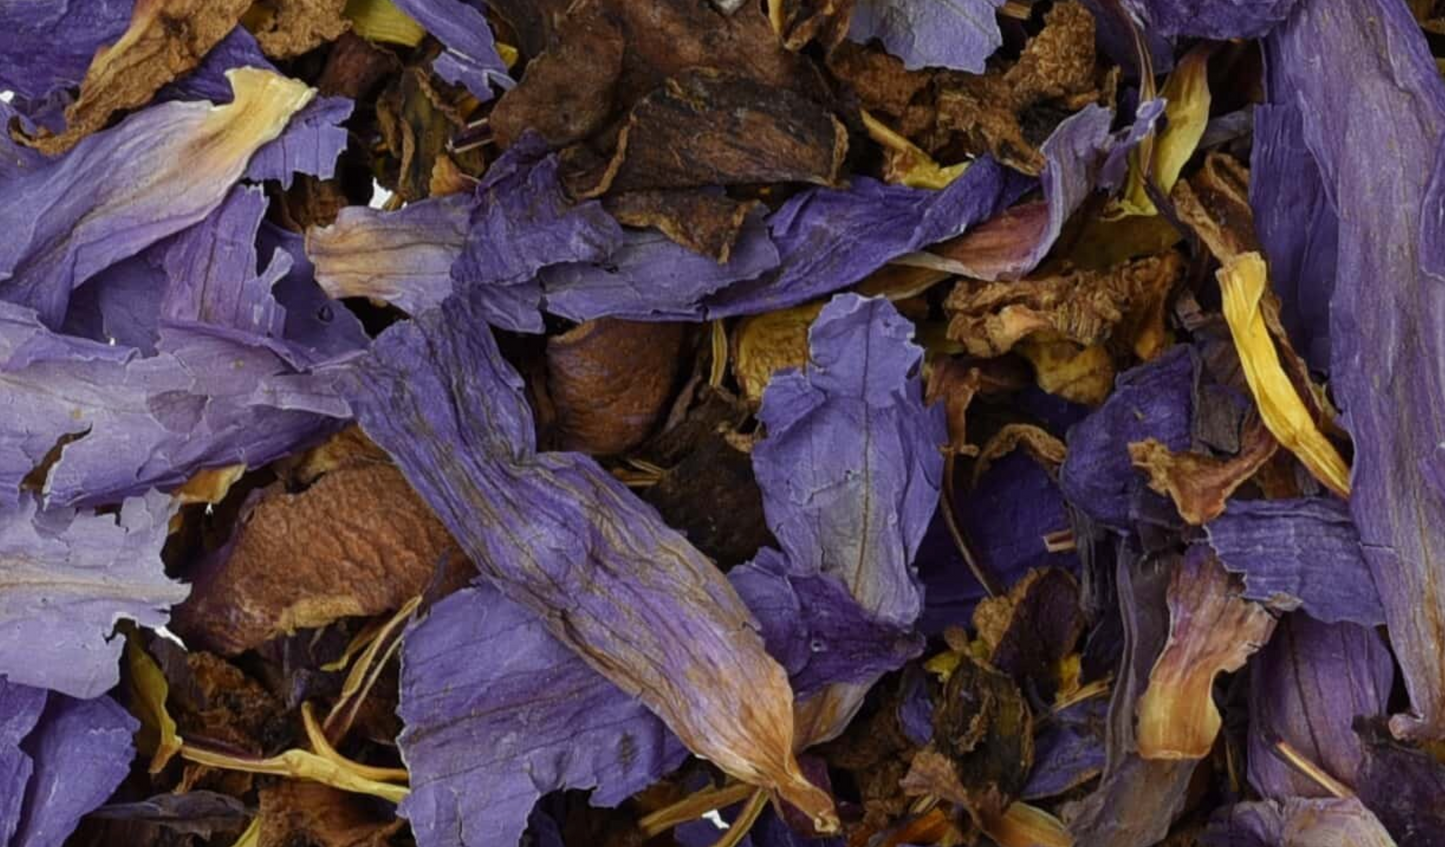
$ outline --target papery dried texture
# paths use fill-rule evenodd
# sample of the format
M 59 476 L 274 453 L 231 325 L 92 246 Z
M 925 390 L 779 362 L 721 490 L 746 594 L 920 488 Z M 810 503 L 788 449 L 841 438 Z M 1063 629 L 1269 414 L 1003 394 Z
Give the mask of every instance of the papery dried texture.
M 1320 429 L 1308 406 L 1295 389 L 1283 367 L 1268 328 L 1261 302 L 1266 286 L 1266 268 L 1258 253 L 1244 253 L 1229 261 L 1217 274 L 1223 298 L 1223 310 L 1238 351 L 1242 369 L 1265 425 L 1285 449 L 1291 450 L 1320 482 L 1342 498 L 1348 498 L 1350 490 L 1350 468 Z
M 1240 803 L 1220 809 L 1212 817 L 1200 843 L 1212 847 L 1396 847 L 1396 843 L 1371 811 L 1358 799 L 1351 797 L 1319 799 L 1291 798 L 1281 802 L 1263 801 Z
M 321 784 L 299 780 L 285 780 L 259 790 L 257 816 L 260 824 L 257 847 L 285 847 L 292 844 L 303 843 L 321 847 L 387 847 L 390 836 L 404 825 L 389 814 L 384 819 L 358 801 L 356 796 Z
M 848 37 L 862 44 L 876 37 L 890 53 L 900 58 L 908 69 L 915 70 L 928 66 L 943 67 L 974 73 L 982 73 L 987 59 L 1003 42 L 994 11 L 1002 4 L 1002 0 L 961 0 L 957 2 L 933 4 L 916 0 L 858 0 L 853 7 Z
M 25 142 L 51 156 L 70 150 L 77 142 L 104 126 L 113 113 L 146 104 L 161 86 L 197 66 L 204 55 L 230 32 L 248 6 L 247 0 L 222 0 L 206 3 L 195 0 L 137 0 L 128 26 L 120 38 L 96 54 L 81 84 L 79 98 L 65 109 L 65 130 L 57 135 L 44 130 Z M 281 91 L 270 91 L 266 96 L 283 98 Z
M 20 746 L 34 766 L 23 794 L 18 824 L 9 842 L 10 847 L 61 847 L 80 821 L 81 817 L 103 803 L 129 773 L 134 747 L 131 738 L 139 723 L 108 696 L 79 700 L 51 693 L 37 723 Z M 0 690 L 8 684 L 0 681 Z
M 1031 569 L 1050 567 L 1077 569 L 1077 558 L 1070 552 L 1055 550 L 1048 541 L 1049 535 L 1070 529 L 1069 517 L 1059 487 L 1048 470 L 1020 450 L 997 460 L 968 490 L 956 492 L 956 517 L 979 567 L 1004 590 L 1022 579 Z M 936 520 L 918 560 L 925 588 L 926 607 L 919 628 L 932 635 L 940 634 L 946 626 L 967 624 L 977 602 L 988 595 L 960 556 L 940 517 Z
M 1221 458 L 1193 452 L 1174 452 L 1152 438 L 1129 444 L 1131 462 L 1149 475 L 1149 485 L 1154 491 L 1170 496 L 1183 520 L 1193 525 L 1204 525 L 1226 511 L 1228 498 L 1266 464 L 1276 453 L 1278 443 L 1265 427 L 1258 414 L 1251 414 L 1240 437 L 1240 449 L 1233 457 Z
M 961 342 L 971 354 L 983 357 L 997 356 L 1012 349 L 1019 340 L 1040 331 L 1087 346 L 1108 340 L 1119 334 L 1119 346 L 1127 347 L 1142 343 L 1150 353 L 1162 346 L 1164 307 L 1170 290 L 1182 275 L 1185 265 L 1179 254 L 1172 252 L 1124 264 L 1108 272 L 1072 271 L 1062 274 L 1010 282 L 959 281 L 944 305 L 950 314 L 949 336 Z
M 10 682 L 0 675 L 0 844 L 9 845 L 11 837 L 18 827 L 27 785 L 34 768 L 34 762 L 21 745 L 39 720 L 48 696 L 46 690 Z
M 791 50 L 801 50 L 811 42 L 815 42 L 825 52 L 830 51 L 843 41 L 849 29 L 849 21 L 855 5 L 849 0 L 768 0 L 769 20 L 783 45 Z
M 433 61 L 433 72 L 447 82 L 461 85 L 482 102 L 492 99 L 494 86 L 508 88 L 512 84 L 505 64 L 498 55 L 493 33 L 481 10 L 463 0 L 393 0 L 394 4 L 445 46 L 445 51 Z
M 348 29 L 349 23 L 342 13 L 348 0 L 274 0 L 260 7 L 264 11 L 253 21 L 248 14 L 248 26 L 267 55 L 273 58 L 289 58 L 299 55 L 335 39 Z
M 1207 0 L 1191 2 L 1180 0 L 1124 0 L 1125 4 L 1141 18 L 1146 27 L 1167 37 L 1185 36 L 1218 40 L 1259 38 L 1265 35 L 1288 17 L 1297 0 Z
M 1445 510 L 1435 472 L 1445 399 L 1445 370 L 1415 364 L 1441 361 L 1445 289 L 1421 267 L 1420 232 L 1428 222 L 1422 207 L 1430 172 L 1419 164 L 1432 159 L 1445 132 L 1445 84 L 1405 4 L 1393 1 L 1366 3 L 1314 2 L 1299 4 L 1288 21 L 1265 41 L 1270 101 L 1300 103 L 1305 138 L 1340 220 L 1336 285 L 1331 300 L 1331 379 L 1354 441 L 1351 508 L 1388 617 L 1392 646 L 1402 665 L 1412 711 L 1395 719 L 1394 730 L 1403 736 L 1437 738 L 1445 734 L 1445 654 L 1437 648 L 1445 616 L 1445 591 L 1433 571 L 1441 555 Z M 1346 132 L 1341 116 L 1350 116 Z
M 1104 737 L 1107 720 L 1108 700 L 1104 697 L 1093 697 L 1054 711 L 1035 739 L 1035 762 L 1020 796 L 1026 800 L 1036 800 L 1059 795 L 1074 789 L 1099 775 L 1105 765 L 1106 755 Z
M 1300 106 L 1292 101 L 1257 105 L 1254 114 L 1254 141 L 1251 154 L 1249 196 L 1257 233 L 1268 263 L 1272 287 L 1281 300 L 1282 321 L 1294 345 L 1316 371 L 1327 371 L 1330 361 L 1329 301 L 1334 288 L 1340 223 L 1327 195 L 1321 172 L 1306 143 Z
M 1288 615 L 1251 667 L 1248 773 L 1250 783 L 1264 798 L 1282 801 L 1289 797 L 1327 797 L 1330 792 L 1302 774 L 1276 752 L 1278 742 L 1286 742 L 1310 762 L 1346 786 L 1354 786 L 1362 756 L 1361 743 L 1351 729 L 1355 717 L 1377 718 L 1385 713 L 1394 673 L 1393 660 L 1382 636 L 1372 629 L 1348 622 L 1324 624 L 1301 612 Z
M 911 794 L 930 793 L 963 807 L 978 825 L 998 819 L 1022 789 L 1033 762 L 1033 719 L 1026 702 L 1011 679 L 983 663 L 965 656 L 950 676 L 933 714 L 934 740 L 914 757 L 902 787 Z
M 1197 376 L 1197 358 L 1192 348 L 1177 344 L 1151 362 L 1120 375 L 1115 390 L 1104 405 L 1069 432 L 1067 457 L 1059 473 L 1059 485 L 1066 498 L 1077 508 L 1105 525 L 1121 530 L 1130 529 L 1131 508 L 1145 486 L 1145 478 L 1133 467 L 1127 445 L 1151 438 L 1175 452 L 1190 447 L 1194 386 Z
M 114 128 L 86 139 L 72 153 L 24 176 L 7 188 L 17 196 L 34 197 L 40 206 L 14 204 L 0 222 L 10 234 L 0 252 L 0 298 L 36 308 L 47 325 L 59 326 L 72 289 L 100 270 L 201 219 L 220 204 L 256 149 L 279 135 L 292 115 L 310 101 L 313 92 L 303 84 L 266 71 L 245 68 L 228 73 L 237 94 L 234 102 L 217 108 L 204 103 L 167 103 L 136 114 Z
M 823 303 L 811 303 L 743 318 L 734 327 L 732 344 L 731 369 L 745 399 L 755 404 L 760 403 L 773 374 L 786 368 L 803 368 L 808 360 L 808 335 L 810 327 L 822 309 Z
M 1143 758 L 1201 758 L 1208 753 L 1221 726 L 1221 716 L 1213 701 L 1212 686 L 1217 673 L 1237 671 L 1251 655 L 1268 641 L 1277 621 L 1265 607 L 1244 598 L 1232 584 L 1230 576 L 1207 548 L 1197 547 L 1184 556 L 1171 577 L 1168 596 L 1170 615 L 1170 635 L 1150 674 L 1149 685 L 1138 703 L 1138 749 Z
M 111 638 L 114 624 L 123 617 L 151 627 L 165 624 L 170 606 L 186 598 L 187 588 L 166 578 L 160 555 L 172 509 L 166 496 L 154 494 L 125 502 L 118 515 L 93 515 L 62 508 L 40 511 L 34 498 L 27 495 L 16 504 L 0 508 L 0 630 L 0 669 L 12 682 L 48 688 L 78 697 L 95 697 L 117 684 L 122 640 Z
M 175 627 L 191 645 L 229 655 L 252 649 L 271 638 L 300 629 L 320 628 L 346 616 L 361 617 L 388 613 L 423 591 L 443 559 L 456 551 L 449 535 L 407 484 L 399 471 L 390 464 L 360 461 L 328 473 L 300 493 L 289 493 L 278 483 L 251 495 L 230 540 L 195 577 L 192 596 L 176 612 Z
M 705 189 L 683 189 L 627 192 L 608 197 L 605 202 L 606 209 L 621 223 L 631 227 L 654 227 L 682 246 L 713 259 L 720 264 L 727 263 L 744 226 L 759 201 L 741 201 L 732 199 L 722 192 Z
M 415 314 L 440 303 L 452 290 L 451 267 L 466 240 L 472 203 L 471 197 L 455 195 L 412 203 L 396 211 L 383 211 L 361 206 L 349 206 L 341 210 L 334 224 L 306 231 L 306 255 L 315 265 L 316 280 L 331 297 L 364 297 L 384 301 Z
M 16 503 L 20 483 L 35 467 L 46 466 L 43 491 L 50 505 L 95 505 L 185 483 L 198 469 L 242 463 L 255 468 L 326 432 L 349 413 L 325 377 L 299 372 L 267 342 L 223 329 L 173 326 L 162 331 L 158 355 L 140 359 L 136 350 L 51 333 L 38 323 L 32 311 L 0 301 L 0 402 L 7 411 L 0 420 L 0 502 Z M 59 442 L 64 444 L 52 465 L 46 457 Z
M 163 793 L 139 801 L 107 803 L 90 814 L 91 819 L 123 821 L 152 824 L 180 833 L 208 838 L 218 830 L 240 830 L 246 825 L 251 816 L 245 804 L 240 800 L 229 795 L 207 790 L 193 790 L 180 793 Z
M 461 111 L 421 67 L 408 67 L 388 84 L 376 99 L 377 125 L 389 153 L 397 160 L 393 191 L 399 201 L 412 202 L 449 192 L 432 190 L 434 182 L 439 189 L 454 181 L 476 185 L 466 174 L 450 174 L 456 168 L 451 156 L 458 156 L 479 171 L 484 163 L 480 153 L 453 153 L 453 140 L 466 130 L 466 122 Z
M 831 799 L 803 777 L 793 756 L 792 694 L 781 666 L 767 656 L 750 613 L 714 566 L 609 474 L 583 455 L 535 453 L 532 416 L 523 399 L 519 377 L 501 357 L 489 332 L 480 331 L 487 309 L 475 298 L 450 300 L 447 308 L 389 330 L 351 377 L 349 392 L 356 415 L 369 436 L 388 450 L 486 577 L 511 598 L 541 618 L 551 633 L 619 686 L 658 712 L 689 746 L 739 778 L 774 789 L 826 827 L 837 825 Z M 497 487 L 509 493 L 503 501 L 491 496 Z M 475 408 L 472 397 L 490 401 Z
M 862 176 L 853 178 L 848 189 L 815 188 L 794 196 L 767 218 L 770 235 L 780 257 L 781 267 L 755 280 L 739 283 L 709 298 L 703 305 L 707 317 L 726 317 L 770 311 L 802 303 L 860 281 L 895 258 L 960 234 L 1011 204 L 1028 188 L 1028 181 L 1014 175 L 987 157 L 972 163 L 963 175 L 939 191 L 885 185 Z
M 538 270 L 553 263 L 604 261 L 623 240 L 623 229 L 595 200 L 573 205 L 558 180 L 558 157 L 548 154 L 540 138 L 532 134 L 516 144 L 491 166 L 477 189 L 464 248 L 452 267 L 452 278 L 460 285 L 484 290 L 491 323 L 519 331 L 541 332 L 540 293 L 534 279 Z
M 1386 614 L 1357 532 L 1346 506 L 1326 497 L 1289 500 L 1234 500 L 1222 514 L 1205 526 L 1209 541 L 1226 569 L 1244 576 L 1244 596 L 1286 610 L 1301 608 L 1315 619 L 1327 622 L 1350 621 L 1367 627 L 1385 623 Z
M 1052 698 L 1058 687 L 1054 679 L 1059 665 L 1071 651 L 1084 628 L 1078 581 L 1065 570 L 1032 570 L 1010 588 L 1009 594 L 984 600 L 973 611 L 973 625 L 989 663 L 1046 701 Z
M 608 319 L 584 323 L 561 335 L 551 337 L 547 344 L 548 393 L 556 409 L 558 448 L 593 454 L 616 454 L 635 447 L 650 433 L 673 393 L 682 352 L 683 328 L 680 324 L 630 322 Z
M 836 183 L 848 148 L 847 130 L 828 109 L 808 98 L 785 89 L 778 90 L 744 76 L 712 70 L 694 70 L 672 79 L 634 105 L 619 136 L 616 153 L 600 175 L 565 176 L 575 195 L 588 197 L 607 192 L 778 182 L 806 182 L 829 185 Z
M 659 232 L 626 230 L 620 243 L 601 262 L 574 262 L 543 267 L 539 275 L 547 311 L 578 321 L 610 316 L 641 320 L 700 320 L 705 310 L 701 305 L 710 297 L 726 295 L 728 287 L 773 271 L 779 266 L 779 253 L 769 235 L 761 207 L 749 212 L 726 264 L 719 264 L 712 258 L 685 248 Z
M 1127 544 L 1121 548 L 1115 573 L 1115 584 L 1124 631 L 1123 653 L 1110 700 L 1106 738 L 1106 763 L 1098 788 L 1082 801 L 1063 810 L 1078 847 L 1149 847 L 1162 841 L 1186 802 L 1186 793 L 1197 763 L 1193 760 L 1149 760 L 1139 755 L 1135 725 L 1136 702 L 1148 683 L 1151 668 L 1166 642 L 1169 628 L 1166 598 L 1172 568 L 1178 567 L 1177 554 L 1146 561 Z
M 952 74 L 940 81 L 937 102 L 939 128 L 960 134 L 970 152 L 988 152 L 1009 166 L 1030 174 L 1038 174 L 1046 163 L 1040 151 L 1026 138 L 1021 119 L 1027 110 L 1045 100 L 1065 100 L 1065 106 L 1077 109 L 1099 97 L 1095 87 L 1094 23 L 1091 15 L 1078 3 L 1068 2 L 1055 5 L 1045 17 L 1045 27 L 1027 43 L 1017 62 L 1005 70 L 996 70 L 981 76 Z
M 1425 750 L 1397 741 L 1385 721 L 1359 720 L 1354 726 L 1363 743 L 1364 757 L 1358 773 L 1356 787 L 1360 800 L 1377 816 L 1402 847 L 1427 847 L 1440 843 L 1445 834 L 1445 810 L 1438 801 L 1445 789 L 1445 768 L 1435 757 Z
M 11 91 L 23 100 L 40 101 L 56 90 L 79 86 L 98 50 L 120 37 L 127 27 L 135 0 L 102 0 L 98 2 L 20 2 L 8 4 L 0 12 L 0 77 L 0 89 Z
M 827 304 L 809 329 L 809 358 L 805 368 L 777 373 L 767 387 L 758 416 L 768 435 L 753 448 L 753 461 L 770 527 L 793 568 L 838 577 L 865 611 L 884 622 L 910 628 L 922 611 L 922 591 L 911 562 L 937 505 L 944 470 L 940 447 L 948 440 L 941 407 L 924 407 L 921 381 L 922 349 L 911 342 L 913 327 L 886 299 L 844 294 Z M 839 733 L 860 706 L 870 683 L 832 690 L 801 708 L 810 741 L 822 741 Z
M 1046 162 L 1040 175 L 1043 202 L 1015 206 L 959 238 L 938 246 L 933 251 L 972 277 L 990 280 L 1016 277 L 1033 271 L 1048 253 L 1060 235 L 1066 221 L 1091 193 L 1112 139 L 1109 132 L 1112 116 L 1106 108 L 1092 104 L 1063 121 L 1039 148 Z

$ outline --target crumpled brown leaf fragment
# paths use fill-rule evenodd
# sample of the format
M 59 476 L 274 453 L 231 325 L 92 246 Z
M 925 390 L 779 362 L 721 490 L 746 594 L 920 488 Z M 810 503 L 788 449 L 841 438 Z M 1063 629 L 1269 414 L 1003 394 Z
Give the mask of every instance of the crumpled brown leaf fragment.
M 548 340 L 546 355 L 549 394 L 556 414 L 555 433 L 559 449 L 604 455 L 624 452 L 642 442 L 651 433 L 673 392 L 678 374 L 685 327 L 674 323 L 635 322 L 606 318 L 587 322 Z
M 628 191 L 607 197 L 604 201 L 605 209 L 622 224 L 635 227 L 654 227 L 675 242 L 722 264 L 727 262 L 749 212 L 758 205 L 757 201 L 736 200 L 721 192 L 702 189 Z
M 901 787 L 913 795 L 931 794 L 961 806 L 978 823 L 999 818 L 1022 790 L 1033 762 L 1033 720 L 1027 704 L 1011 677 L 965 654 L 946 682 L 944 693 L 934 706 L 934 740 L 915 756 Z
M 1260 250 L 1248 197 L 1248 171 L 1237 160 L 1223 153 L 1212 152 L 1206 156 L 1202 168 L 1189 179 L 1177 181 L 1171 193 L 1175 216 L 1198 236 L 1216 259 L 1223 263 L 1242 253 Z
M 433 84 L 424 69 L 413 67 L 407 69 L 378 99 L 376 112 L 379 126 L 388 148 L 400 162 L 394 190 L 397 195 L 409 202 L 429 197 L 438 161 L 446 157 L 447 145 L 454 132 L 466 124 L 464 119 Z M 482 161 L 480 151 L 457 154 L 464 159 L 463 170 L 480 168 Z
M 1150 488 L 1172 499 L 1181 517 L 1191 525 L 1200 526 L 1224 513 L 1227 499 L 1242 485 L 1253 477 L 1275 454 L 1279 445 L 1256 412 L 1251 411 L 1240 437 L 1240 449 L 1233 457 L 1222 458 L 1190 452 L 1174 452 L 1154 438 L 1128 445 L 1131 462 L 1148 474 Z
M 1171 575 L 1167 594 L 1170 617 L 1169 637 L 1150 672 L 1148 686 L 1138 702 L 1137 744 L 1139 755 L 1146 759 L 1199 759 L 1208 754 L 1221 727 L 1221 715 L 1213 699 L 1212 686 L 1217 673 L 1237 671 L 1253 653 L 1269 640 L 1277 621 L 1264 605 L 1242 598 L 1242 585 L 1221 566 L 1211 549 L 1196 547 L 1180 561 Z
M 834 76 L 850 86 L 863 108 L 873 113 L 888 116 L 888 123 L 905 137 L 916 138 L 933 124 L 936 116 L 932 99 L 932 82 L 937 72 L 928 70 L 908 71 L 901 60 L 880 49 L 845 41 L 827 55 L 827 66 Z
M 972 355 L 995 356 L 1010 351 L 1019 340 L 1036 333 L 1047 332 L 1087 347 L 1110 339 L 1144 359 L 1152 357 L 1164 344 L 1164 310 L 1170 292 L 1186 267 L 1180 254 L 1173 251 L 1128 262 L 1105 271 L 1066 270 L 1059 273 L 1013 281 L 960 280 L 944 304 L 950 316 L 949 336 L 963 344 Z
M 297 56 L 323 44 L 334 40 L 350 27 L 350 21 L 342 15 L 348 0 L 259 0 L 246 14 L 245 24 L 256 38 L 263 52 L 269 57 L 280 59 Z
M 836 183 L 848 148 L 847 129 L 827 108 L 807 97 L 728 72 L 698 69 L 673 77 L 634 106 L 618 138 L 616 149 L 599 174 L 569 167 L 565 178 L 574 195 L 592 197 L 608 192 L 779 182 Z M 564 165 L 575 161 L 564 157 Z
M 941 400 L 945 403 L 945 412 L 948 429 L 948 451 L 957 455 L 977 455 L 978 447 L 967 441 L 967 412 L 974 398 L 980 391 L 983 385 L 983 372 L 977 365 L 959 357 L 949 357 L 933 362 L 928 370 L 925 400 L 930 405 Z
M 1011 423 L 1003 426 L 989 438 L 980 452 L 973 471 L 973 479 L 975 483 L 985 474 L 993 461 L 1021 447 L 1038 463 L 1054 473 L 1063 462 L 1066 449 L 1063 442 L 1039 426 L 1023 423 Z
M 853 0 L 768 0 L 770 22 L 784 46 L 791 50 L 798 51 L 812 42 L 817 42 L 825 51 L 830 50 L 841 43 L 847 35 L 851 19 Z
M 1026 128 L 1028 110 L 1046 101 L 1056 102 L 1067 110 L 1075 110 L 1104 96 L 1095 79 L 1094 21 L 1092 15 L 1076 1 L 1055 4 L 1045 17 L 1045 26 L 1025 47 L 1016 63 L 1005 71 L 993 70 L 981 75 L 950 72 L 939 76 L 937 104 L 939 127 L 961 134 L 973 153 L 991 152 L 999 160 L 1022 172 L 1037 175 L 1044 167 L 1044 159 L 1037 146 L 1047 134 L 1047 128 L 1040 136 Z
M 57 135 L 43 129 L 32 139 L 12 130 L 15 139 L 50 156 L 63 153 L 85 137 L 102 128 L 114 113 L 146 104 L 161 87 L 196 67 L 209 50 L 231 31 L 251 4 L 250 0 L 137 0 L 128 28 L 115 43 L 98 51 L 82 82 L 78 99 L 65 109 L 66 129 Z
M 1056 668 L 1059 662 L 1072 651 L 1084 627 L 1078 583 L 1072 575 L 1060 569 L 1033 569 L 1011 587 L 1008 594 L 981 600 L 974 612 L 972 621 L 992 666 L 1012 677 L 1020 685 L 1031 684 L 1045 701 L 1051 700 L 1058 687 Z
M 282 780 L 259 791 L 259 817 L 261 821 L 257 847 L 291 847 L 302 844 L 318 847 L 386 847 L 390 836 L 403 826 L 404 822 L 394 816 L 379 817 L 357 796 L 319 783 L 297 780 Z
M 323 475 L 309 488 L 293 495 L 278 483 L 253 495 L 254 501 L 212 566 L 198 579 L 189 600 L 176 610 L 173 626 L 190 642 L 229 655 L 249 649 L 279 634 L 325 625 L 341 617 L 379 614 L 391 610 L 422 591 L 442 561 L 456 550 L 449 535 L 392 464 L 362 461 Z

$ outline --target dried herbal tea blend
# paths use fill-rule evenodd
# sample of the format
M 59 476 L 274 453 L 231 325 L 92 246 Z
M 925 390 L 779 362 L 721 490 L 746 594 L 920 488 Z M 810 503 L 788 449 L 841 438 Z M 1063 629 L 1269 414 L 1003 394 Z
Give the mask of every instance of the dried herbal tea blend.
M 0 6 L 0 847 L 1316 847 L 1445 845 L 1445 5 L 1426 0 L 29 0 Z

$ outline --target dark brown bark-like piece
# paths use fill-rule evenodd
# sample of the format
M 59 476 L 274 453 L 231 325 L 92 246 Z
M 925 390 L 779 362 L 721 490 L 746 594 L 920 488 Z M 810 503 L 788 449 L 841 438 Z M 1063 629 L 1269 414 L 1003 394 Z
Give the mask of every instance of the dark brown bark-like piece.
M 606 198 L 604 207 L 620 222 L 628 226 L 656 228 L 677 243 L 703 255 L 707 255 L 721 264 L 726 263 L 748 213 L 759 204 L 755 201 L 735 200 L 720 192 L 701 189 L 638 191 L 625 192 Z
M 363 798 L 322 784 L 298 780 L 284 780 L 259 791 L 260 814 L 259 847 L 290 847 L 303 844 L 318 847 L 386 847 L 390 836 L 402 827 L 403 822 L 393 816 L 377 817 Z
M 734 74 L 699 69 L 672 79 L 635 105 L 608 166 L 592 186 L 576 186 L 583 197 L 610 192 L 778 182 L 836 183 L 847 149 L 847 130 L 826 108 L 798 94 L 773 88 Z
M 357 99 L 365 98 L 384 77 L 401 70 L 401 64 L 395 55 L 374 45 L 369 41 L 353 33 L 345 32 L 337 39 L 328 56 L 326 63 L 316 85 L 321 94 L 331 96 L 339 95 Z
M 556 413 L 556 429 L 560 448 L 601 455 L 621 453 L 640 443 L 651 433 L 670 398 L 677 378 L 684 331 L 681 324 L 634 322 L 611 319 L 590 321 L 549 340 L 546 354 L 549 392 Z
M 261 492 L 216 568 L 198 580 L 188 601 L 176 610 L 174 625 L 189 641 L 224 654 L 237 654 L 282 633 L 325 625 L 341 617 L 374 615 L 393 610 L 424 589 L 442 559 L 456 550 L 450 536 L 392 464 L 364 463 L 329 472 L 303 493 L 291 494 L 276 486 Z

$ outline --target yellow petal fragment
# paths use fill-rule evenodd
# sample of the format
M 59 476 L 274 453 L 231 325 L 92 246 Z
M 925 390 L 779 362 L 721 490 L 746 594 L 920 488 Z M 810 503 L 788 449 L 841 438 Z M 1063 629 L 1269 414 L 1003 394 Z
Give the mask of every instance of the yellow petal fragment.
M 1246 380 L 1265 425 L 1281 446 L 1295 454 L 1317 480 L 1341 497 L 1349 497 L 1349 467 L 1334 446 L 1319 429 L 1304 402 L 1295 390 L 1283 368 L 1261 308 L 1267 280 L 1267 265 L 1257 252 L 1239 254 L 1216 273 L 1223 297 L 1223 312 L 1230 329 Z
M 362 766 L 348 760 L 334 761 L 303 750 L 291 749 L 277 756 L 265 759 L 242 758 L 187 745 L 180 750 L 182 758 L 209 767 L 315 781 L 341 790 L 374 796 L 396 803 L 400 802 L 410 793 L 407 787 L 382 782 L 361 776 L 356 769 Z
M 212 468 L 199 471 L 172 493 L 181 504 L 214 504 L 223 500 L 230 488 L 246 472 L 246 465 L 241 463 L 216 468 Z
M 148 773 L 158 774 L 182 747 L 183 741 L 177 733 L 177 726 L 166 707 L 169 689 L 168 683 L 159 666 L 141 645 L 134 629 L 126 633 L 125 654 L 128 672 L 127 683 L 130 707 L 142 724 L 136 736 L 138 749 L 152 754 Z
M 331 744 L 315 715 L 312 703 L 308 701 L 302 704 L 301 712 L 308 740 L 316 754 L 351 770 L 359 776 L 380 782 L 397 782 L 405 784 L 409 779 L 409 773 L 406 769 L 369 766 L 351 761 L 338 752 Z
M 519 60 L 520 56 L 518 49 L 510 44 L 498 41 L 495 45 L 498 55 L 509 70 L 513 68 Z
M 417 46 L 426 35 L 426 29 L 388 0 L 348 0 L 343 15 L 351 21 L 353 32 L 370 41 L 395 44 L 411 47 Z
M 1072 847 L 1074 839 L 1060 820 L 1042 809 L 1020 802 L 1013 802 L 998 819 L 984 821 L 983 831 L 1001 847 Z
M 907 139 L 876 119 L 866 110 L 860 110 L 864 125 L 871 139 L 882 146 L 893 155 L 889 166 L 890 180 L 914 188 L 942 189 L 960 176 L 969 166 L 968 161 L 948 166 L 941 166 L 930 156 Z
M 1183 168 L 1196 149 L 1207 125 L 1212 98 L 1208 85 L 1207 68 L 1209 55 L 1212 49 L 1209 45 L 1200 45 L 1192 50 L 1176 65 L 1161 94 L 1166 100 L 1164 117 L 1167 123 L 1153 143 L 1150 170 L 1151 181 L 1166 195 L 1171 191 Z M 1146 216 L 1157 215 L 1157 209 L 1148 195 L 1142 164 L 1144 158 L 1142 146 L 1131 154 L 1128 181 L 1119 205 L 1125 215 Z
M 766 386 L 775 372 L 788 367 L 802 367 L 808 359 L 808 333 L 810 326 L 821 310 L 822 302 L 816 302 L 748 317 L 741 320 L 734 331 L 733 372 L 745 398 L 752 404 L 760 403 Z
M 258 847 L 259 843 L 262 821 L 259 815 L 251 819 L 250 823 L 242 834 L 230 847 Z
M 1112 358 L 1103 344 L 1096 344 L 1085 347 L 1049 332 L 1039 332 L 1018 342 L 1014 349 L 1030 361 L 1035 371 L 1035 382 L 1042 390 L 1075 402 L 1093 406 L 1100 404 L 1112 389 L 1115 371 Z

